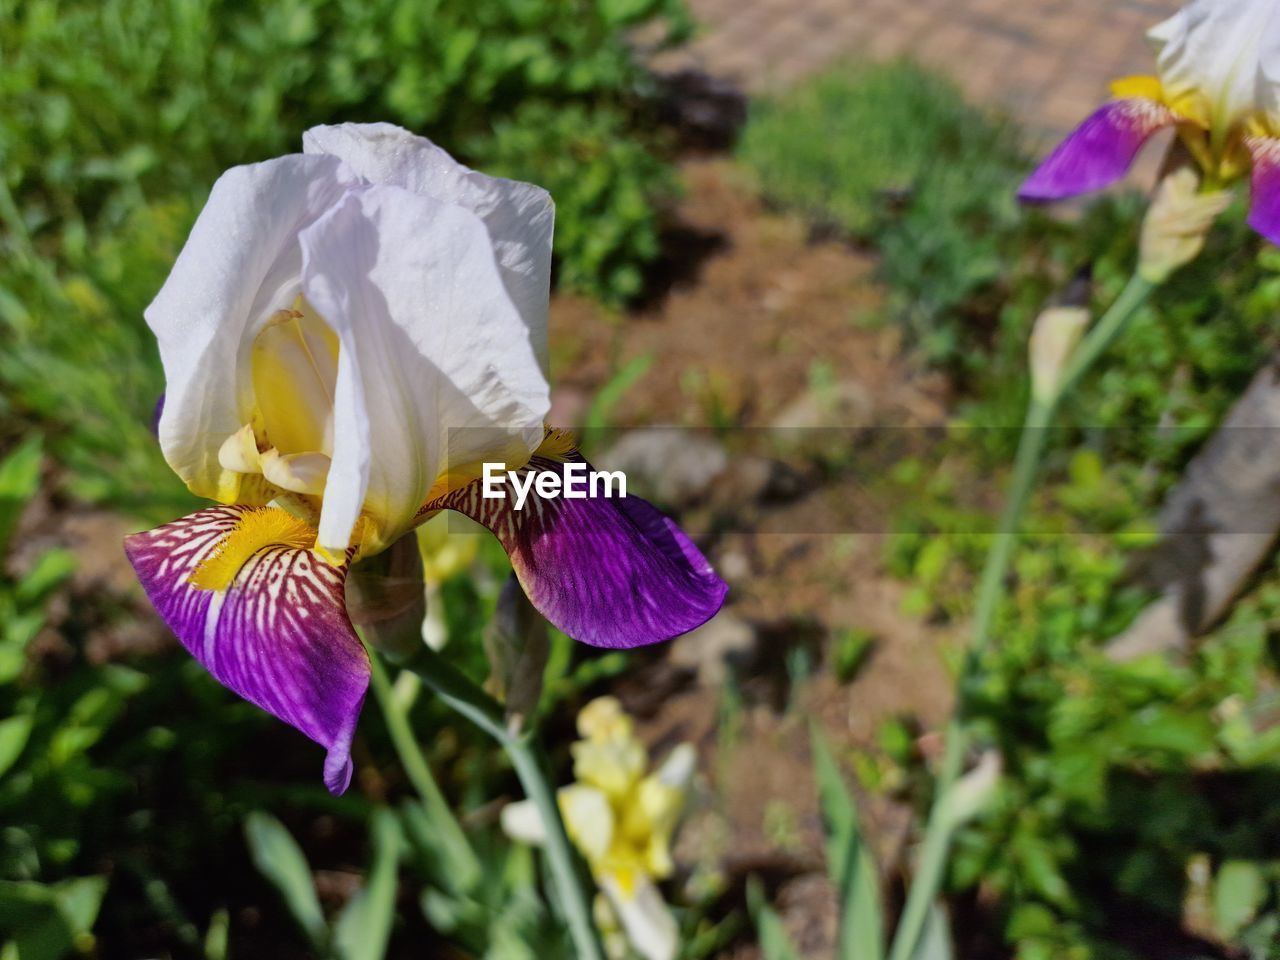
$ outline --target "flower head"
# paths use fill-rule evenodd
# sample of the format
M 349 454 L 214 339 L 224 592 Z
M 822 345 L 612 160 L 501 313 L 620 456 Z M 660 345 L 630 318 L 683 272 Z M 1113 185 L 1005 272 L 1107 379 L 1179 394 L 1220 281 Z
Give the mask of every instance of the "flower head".
M 1019 195 L 1025 200 L 1053 200 L 1099 189 L 1123 178 L 1145 141 L 1158 130 L 1173 126 L 1211 189 L 1223 187 L 1248 174 L 1252 182 L 1251 225 L 1271 241 L 1280 240 L 1280 5 L 1276 0 L 1194 0 L 1189 5 L 1148 33 L 1157 51 L 1155 75 L 1124 78 L 1112 84 L 1113 99 L 1090 116 L 1041 165 L 1024 184 Z
M 568 834 L 583 855 L 632 945 L 648 960 L 672 960 L 677 946 L 675 924 L 655 884 L 673 873 L 670 844 L 684 805 L 696 758 L 691 744 L 678 745 L 658 769 L 650 773 L 647 751 L 634 734 L 632 722 L 613 697 L 602 697 L 585 705 L 577 723 L 583 739 L 572 746 L 576 782 L 559 790 L 558 801 Z M 526 842 L 541 843 L 546 831 L 531 800 L 508 804 L 501 820 L 509 836 Z
M 482 462 L 504 462 L 510 470 L 558 472 L 581 460 L 568 436 L 544 427 L 549 392 L 543 369 L 554 206 L 546 192 L 530 184 L 493 178 L 465 168 L 429 141 L 387 124 L 343 125 L 308 130 L 303 153 L 229 170 L 217 183 L 167 281 L 145 314 L 159 344 L 167 384 L 157 433 L 167 462 L 194 492 L 220 504 L 126 541 L 126 550 L 151 600 L 182 642 L 222 683 L 327 746 L 326 784 L 340 792 L 350 779 L 349 747 L 369 677 L 368 658 L 350 623 L 343 592 L 349 566 L 382 551 L 443 509 L 463 512 L 498 534 L 534 607 L 568 634 L 596 646 L 628 647 L 669 638 L 703 623 L 721 604 L 726 587 L 676 525 L 637 497 L 539 500 L 520 512 L 479 495 Z

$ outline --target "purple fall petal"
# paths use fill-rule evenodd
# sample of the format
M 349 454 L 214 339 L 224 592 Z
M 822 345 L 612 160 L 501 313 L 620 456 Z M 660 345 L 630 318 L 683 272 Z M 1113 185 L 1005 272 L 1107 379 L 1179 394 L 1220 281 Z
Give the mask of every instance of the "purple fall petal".
M 1280 139 L 1258 137 L 1247 141 L 1253 160 L 1251 179 L 1251 198 L 1248 222 L 1250 226 L 1271 243 L 1280 245 Z
M 1128 171 L 1142 146 L 1153 133 L 1175 122 L 1174 113 L 1156 101 L 1138 98 L 1129 98 L 1110 102 L 1093 113 L 1054 150 L 1024 183 L 1018 193 L 1019 199 L 1026 201 L 1051 201 L 1101 189 L 1121 179 Z
M 125 550 L 151 602 L 185 647 L 225 686 L 328 748 L 323 777 L 329 790 L 338 795 L 348 787 L 352 772 L 350 746 L 370 677 L 369 659 L 347 616 L 344 600 L 345 568 L 332 567 L 310 551 L 282 545 L 266 546 L 249 557 L 226 591 L 198 589 L 188 582 L 194 570 L 254 507 L 220 506 L 203 510 L 164 526 L 126 538 Z
M 484 499 L 480 480 L 429 504 L 428 509 L 454 509 L 487 526 L 499 538 L 530 601 L 550 622 L 575 639 L 597 647 L 630 648 L 667 640 L 700 626 L 720 609 L 728 588 L 692 542 L 676 524 L 638 496 L 540 499 L 532 488 L 522 510 L 516 511 L 508 488 L 508 499 Z M 523 471 L 549 471 L 564 475 L 566 463 L 535 457 Z M 586 463 L 576 453 L 568 462 Z

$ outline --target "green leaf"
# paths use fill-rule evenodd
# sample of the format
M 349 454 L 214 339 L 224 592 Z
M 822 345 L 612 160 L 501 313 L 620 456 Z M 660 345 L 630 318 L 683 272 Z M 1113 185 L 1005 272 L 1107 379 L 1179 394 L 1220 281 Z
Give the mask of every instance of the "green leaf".
M 229 960 L 229 938 L 230 916 L 228 910 L 224 908 L 215 912 L 211 917 L 204 941 L 204 960 Z
M 598 431 L 606 427 L 613 408 L 631 387 L 641 379 L 653 364 L 655 357 L 654 352 L 646 352 L 625 363 L 599 391 L 587 411 L 584 420 L 584 433 Z
M 38 558 L 30 570 L 17 585 L 16 593 L 20 602 L 29 605 L 38 604 L 54 589 L 66 580 L 74 571 L 76 564 L 76 558 L 69 550 L 53 549 L 45 552 Z
M 1213 889 L 1213 901 L 1214 921 L 1217 932 L 1223 940 L 1232 941 L 1253 920 L 1267 894 L 1265 877 L 1256 864 L 1245 861 L 1234 860 L 1225 862 L 1218 872 Z
M 935 903 L 930 909 L 920 936 L 920 940 L 913 954 L 912 960 L 953 960 L 954 956 L 946 911 L 939 903 Z
M 28 740 L 33 726 L 33 718 L 29 715 L 17 715 L 0 721 L 0 776 L 4 775 L 18 759 Z
M 871 854 L 861 836 L 853 796 L 846 786 L 828 744 L 815 726 L 811 731 L 815 770 L 821 806 L 826 823 L 829 872 L 838 892 L 841 906 L 837 956 L 845 960 L 877 960 L 884 955 L 883 922 L 879 900 L 876 868 Z
M 276 887 L 284 899 L 290 913 L 316 948 L 323 950 L 328 940 L 328 930 L 315 892 L 312 874 L 304 854 L 287 829 L 274 817 L 262 811 L 254 811 L 246 817 L 244 829 L 253 862 L 261 874 Z
M 106 877 L 84 877 L 49 885 L 32 882 L 0 882 L 0 928 L 12 931 L 12 939 L 5 947 L 6 960 L 11 956 L 16 960 L 59 960 L 72 951 L 86 952 L 93 947 L 92 927 L 97 918 L 107 886 Z
M 786 932 L 780 917 L 765 901 L 762 886 L 758 878 L 753 875 L 749 880 L 747 888 L 748 907 L 757 929 L 759 944 L 762 960 L 801 960 L 800 955 Z
M 0 556 L 4 556 L 21 511 L 37 490 L 39 481 L 42 455 L 42 442 L 40 437 L 36 436 L 27 440 L 0 462 Z
M 335 953 L 343 960 L 381 960 L 389 940 L 395 911 L 398 867 L 404 845 L 404 840 L 399 821 L 389 809 L 381 808 L 374 812 L 372 825 L 373 861 L 366 884 L 350 901 L 337 919 L 334 930 Z
M 461 898 L 472 894 L 483 879 L 483 875 L 472 852 L 459 846 L 450 833 L 439 831 L 423 803 L 407 801 L 400 807 L 407 841 L 419 852 L 422 869 L 426 871 L 432 882 L 451 894 Z

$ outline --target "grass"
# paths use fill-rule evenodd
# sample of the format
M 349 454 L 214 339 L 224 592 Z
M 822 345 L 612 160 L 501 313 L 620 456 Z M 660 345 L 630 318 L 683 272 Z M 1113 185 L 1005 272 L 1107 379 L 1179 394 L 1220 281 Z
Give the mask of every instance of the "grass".
M 763 193 L 774 201 L 800 211 L 819 224 L 828 224 L 856 237 L 873 231 L 886 211 L 907 200 L 912 192 L 960 167 L 966 174 L 1016 157 L 1010 130 L 967 102 L 950 82 L 903 60 L 879 65 L 855 65 L 836 68 L 776 100 L 761 102 L 754 109 L 739 146 L 739 156 L 755 174 Z
M 903 60 L 884 64 L 841 66 L 755 109 L 744 132 L 737 155 L 753 173 L 765 197 L 851 239 L 871 246 L 883 253 L 880 275 L 890 289 L 889 317 L 904 326 L 931 361 L 962 368 L 984 331 L 962 314 L 967 305 L 995 293 L 1012 247 L 1027 236 L 1025 222 L 1014 201 L 1014 187 L 1029 166 L 1012 127 L 1000 118 L 970 105 L 949 81 Z

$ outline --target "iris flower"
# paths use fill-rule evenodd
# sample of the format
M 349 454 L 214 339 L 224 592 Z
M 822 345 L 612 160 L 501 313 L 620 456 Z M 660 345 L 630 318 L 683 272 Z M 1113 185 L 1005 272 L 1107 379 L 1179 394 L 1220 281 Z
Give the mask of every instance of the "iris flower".
M 193 492 L 218 504 L 126 540 L 126 552 L 150 600 L 186 648 L 223 684 L 325 746 L 324 782 L 339 794 L 351 778 L 350 745 L 370 678 L 370 663 L 345 609 L 344 584 L 351 565 L 381 551 L 443 509 L 462 511 L 498 535 L 532 604 L 557 627 L 589 645 L 623 648 L 664 640 L 700 625 L 719 608 L 727 588 L 677 526 L 640 498 L 533 499 L 516 513 L 512 501 L 481 498 L 482 462 L 502 462 L 511 470 L 559 472 L 580 458 L 567 435 L 544 427 L 549 390 L 544 371 L 553 207 L 549 194 L 534 185 L 484 176 L 459 164 L 433 144 L 390 125 L 345 125 L 314 128 L 304 135 L 304 153 L 231 169 L 217 181 L 168 279 L 145 315 L 158 341 L 167 385 L 157 433 L 166 460 Z
M 679 744 L 656 771 L 649 773 L 647 751 L 634 734 L 633 722 L 613 697 L 602 697 L 587 703 L 578 716 L 578 729 L 583 739 L 572 746 L 576 782 L 559 790 L 558 800 L 567 833 L 585 858 L 606 899 L 597 913 L 618 918 L 626 938 L 646 960 L 673 960 L 678 946 L 676 924 L 655 883 L 673 874 L 670 842 L 687 795 L 696 760 L 692 745 Z M 545 828 L 532 800 L 509 803 L 502 813 L 502 827 L 512 838 L 536 845 L 545 841 Z
M 1247 175 L 1251 178 L 1250 226 L 1272 242 L 1280 242 L 1280 4 L 1273 0 L 1196 0 L 1148 33 L 1157 50 L 1157 75 L 1122 78 L 1112 85 L 1113 99 L 1090 116 L 1045 160 L 1020 189 L 1024 200 L 1054 200 L 1102 188 L 1124 177 L 1146 139 L 1159 130 L 1172 127 L 1202 172 L 1207 188 L 1222 188 Z

